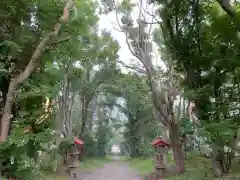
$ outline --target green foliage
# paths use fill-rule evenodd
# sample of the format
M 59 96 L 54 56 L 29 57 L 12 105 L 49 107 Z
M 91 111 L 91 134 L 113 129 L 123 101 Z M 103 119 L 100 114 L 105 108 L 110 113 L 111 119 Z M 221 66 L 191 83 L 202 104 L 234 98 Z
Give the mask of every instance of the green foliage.
M 46 151 L 46 143 L 50 141 L 51 135 L 47 130 L 44 132 L 37 134 L 25 134 L 23 133 L 23 129 L 19 129 L 19 130 L 14 132 L 11 136 L 9 136 L 8 140 L 1 144 L 0 149 L 0 162 L 2 163 L 3 167 L 2 166 L 3 170 L 5 176 L 9 176 L 16 177 L 24 179 L 32 179 L 36 174 L 39 169 L 39 168 L 34 160 L 34 159 L 38 157 L 38 152 L 39 150 Z
M 97 130 L 95 135 L 96 137 L 96 144 L 97 156 L 106 156 L 108 145 L 108 143 L 111 138 L 111 131 L 109 127 L 109 120 L 107 119 L 103 119 L 99 120 L 101 121 L 98 125 Z
M 184 134 L 192 135 L 193 134 L 196 127 L 195 128 L 195 124 L 188 118 L 186 117 L 184 118 L 183 118 L 179 121 L 181 122 L 180 125 L 181 132 Z
M 96 154 L 97 149 L 96 148 L 96 140 L 92 139 L 94 138 L 89 135 L 85 135 L 84 138 L 84 143 L 85 141 L 84 148 L 84 156 L 87 157 L 94 157 Z
M 59 152 L 61 155 L 65 155 L 67 149 L 72 146 L 74 145 L 74 141 L 73 137 L 65 137 L 67 138 L 63 138 L 60 143 L 59 148 Z
M 86 65 L 82 68 L 77 67 L 76 62 L 82 65 L 85 59 L 92 59 L 95 65 L 100 64 L 100 60 L 114 61 L 118 47 L 108 34 L 105 38 L 97 36 L 95 25 L 99 19 L 95 13 L 97 4 L 92 1 L 87 1 L 77 0 L 70 14 L 69 22 L 63 25 L 58 37 L 52 39 L 42 56 L 40 57 L 41 61 L 37 65 L 36 69 L 28 80 L 20 87 L 16 93 L 16 97 L 13 103 L 13 114 L 9 139 L 0 145 L 0 162 L 4 164 L 3 169 L 0 169 L 3 175 L 16 176 L 20 179 L 28 179 L 34 175 L 37 171 L 39 166 L 38 157 L 38 151 L 48 153 L 52 151 L 50 147 L 56 135 L 54 129 L 58 131 L 56 127 L 56 119 L 58 107 L 56 103 L 49 108 L 52 110 L 48 117 L 38 124 L 37 119 L 44 114 L 45 109 L 44 104 L 47 97 L 55 100 L 61 90 L 59 85 L 62 81 L 65 70 L 64 65 L 70 62 L 75 64 L 71 75 L 75 75 L 74 80 L 78 79 L 80 70 L 84 72 Z M 65 1 L 36 1 L 34 0 L 21 2 L 17 2 L 12 0 L 8 1 L 4 0 L 1 4 L 0 11 L 0 42 L 0 85 L 0 107 L 2 113 L 8 89 L 8 86 L 12 76 L 16 76 L 25 69 L 36 47 L 46 34 L 52 31 L 56 22 L 62 16 Z M 106 45 L 106 44 L 113 47 L 110 55 Z M 91 56 L 94 48 L 99 50 L 94 55 L 94 57 Z M 94 38 L 88 43 L 82 39 L 87 38 Z M 61 149 L 66 143 L 62 142 L 60 145 Z M 87 90 L 89 94 L 87 96 L 92 95 L 92 91 Z M 30 132 L 23 132 L 30 128 Z M 94 90 L 95 86 L 88 88 Z M 105 47 L 101 52 L 100 47 Z M 109 72 L 109 66 L 107 66 L 107 72 Z M 82 72 L 81 77 L 85 78 Z M 73 143 L 73 140 L 69 141 L 65 141 Z M 97 83 L 95 80 L 92 84 Z M 99 72 L 98 76 L 102 76 Z M 102 53 L 101 57 L 98 55 Z
M 236 132 L 236 128 L 232 124 L 238 125 L 239 113 L 229 113 L 237 102 L 238 101 L 236 95 L 239 91 L 238 85 L 239 81 L 234 71 L 238 68 L 239 64 L 237 59 L 239 50 L 238 31 L 234 26 L 230 17 L 224 13 L 219 13 L 219 7 L 217 3 L 213 4 L 203 3 L 197 4 L 197 10 L 192 12 L 189 18 L 188 10 L 193 6 L 187 2 L 181 2 L 181 7 L 177 14 L 174 15 L 170 12 L 178 8 L 175 5 L 165 4 L 162 13 L 168 13 L 169 18 L 174 19 L 175 17 L 174 23 L 170 26 L 166 26 L 167 16 L 163 18 L 164 30 L 164 36 L 168 38 L 166 43 L 172 43 L 171 47 L 166 44 L 165 46 L 161 48 L 163 51 L 167 49 L 171 60 L 175 66 L 176 71 L 180 73 L 187 73 L 182 84 L 185 90 L 185 95 L 191 100 L 195 101 L 197 107 L 199 118 L 202 120 L 205 127 L 214 137 L 214 133 L 217 133 L 220 139 L 224 139 L 226 137 L 220 137 L 224 134 L 235 134 L 228 131 Z M 183 33 L 175 34 L 169 34 L 177 26 L 176 22 L 182 20 L 187 22 L 194 18 L 200 12 L 201 12 L 195 23 L 191 24 L 188 23 L 184 24 L 183 29 L 178 29 Z M 179 39 L 189 39 L 186 41 L 182 41 Z M 194 72 L 194 75 L 189 73 L 192 73 L 190 71 Z M 199 22 L 204 19 L 203 23 Z M 228 128 L 222 128 L 220 127 L 230 127 Z M 230 140 L 233 136 L 229 136 Z M 169 8 L 171 5 L 173 9 Z
M 122 74 L 117 65 L 119 45 L 107 30 L 100 31 L 97 26 L 99 18 L 95 12 L 99 9 L 99 2 L 76 0 L 68 23 L 63 25 L 58 38 L 51 39 L 53 43 L 48 45 L 31 77 L 18 89 L 13 105 L 12 121 L 9 138 L 0 145 L 0 161 L 3 165 L 2 171 L 4 175 L 14 176 L 24 179 L 30 179 L 38 170 L 38 165 L 37 159 L 39 150 L 45 153 L 52 152 L 48 145 L 59 138 L 57 133 L 66 133 L 67 138 L 62 140 L 58 148 L 61 155 L 65 153 L 66 148 L 74 144 L 73 136 L 82 136 L 85 142 L 84 148 L 85 156 L 104 156 L 109 146 L 117 141 L 133 157 L 152 155 L 152 150 L 149 142 L 161 133 L 163 129 L 156 118 L 155 109 L 150 94 L 148 77 L 136 73 Z M 156 1 L 161 5 L 154 15 L 162 17 L 161 26 L 153 32 L 154 39 L 158 46 L 163 60 L 168 67 L 173 67 L 179 90 L 183 90 L 185 98 L 195 102 L 201 123 L 201 128 L 195 126 L 185 117 L 181 119 L 181 133 L 191 135 L 198 128 L 198 133 L 210 143 L 216 144 L 221 147 L 225 145 L 234 146 L 233 140 L 240 124 L 239 101 L 240 84 L 239 37 L 239 12 L 237 11 L 235 17 L 228 16 L 219 6 L 218 2 L 191 0 L 193 1 Z M 43 37 L 52 30 L 55 23 L 62 13 L 65 2 L 56 0 L 50 1 L 38 1 L 34 0 L 26 1 L 5 0 L 1 3 L 0 12 L 0 104 L 1 111 L 3 110 L 10 80 L 25 69 L 35 49 Z M 128 37 L 129 43 L 136 56 L 142 56 L 141 49 L 149 53 L 152 49 L 152 44 L 146 40 L 150 35 L 145 32 L 147 25 L 139 21 L 139 27 L 135 27 L 130 15 L 135 5 L 130 1 L 123 1 L 119 7 L 123 28 L 128 28 Z M 51 108 L 52 113 L 38 125 L 37 120 L 45 112 L 44 105 L 47 96 L 56 102 Z M 114 118 L 110 117 L 114 107 L 127 117 L 127 121 L 120 121 L 119 117 Z M 105 0 L 102 4 L 105 13 L 114 9 L 114 2 Z M 157 79 L 166 75 L 162 72 L 155 70 L 152 75 Z M 89 112 L 90 108 L 93 115 L 99 109 L 97 124 Z M 118 103 L 119 98 L 123 99 L 124 103 Z M 30 132 L 23 132 L 30 127 Z M 133 40 L 137 37 L 139 42 Z M 239 10 L 239 4 L 235 7 Z M 94 99 L 98 100 L 94 104 Z
M 158 30 L 155 33 L 155 41 L 159 44 L 160 50 L 173 66 L 176 72 L 183 75 L 180 81 L 180 87 L 184 89 L 185 98 L 195 102 L 196 108 L 196 113 L 201 123 L 201 129 L 198 133 L 210 144 L 217 149 L 215 154 L 219 154 L 223 153 L 223 148 L 225 144 L 233 149 L 235 145 L 234 141 L 239 127 L 240 112 L 235 108 L 239 108 L 239 96 L 240 88 L 239 70 L 239 31 L 238 24 L 239 12 L 236 10 L 236 16 L 232 17 L 219 6 L 220 2 L 204 1 L 182 1 L 176 4 L 163 1 L 158 3 L 162 6 L 159 10 L 162 19 L 161 28 L 162 31 Z M 181 127 L 187 126 L 186 130 L 190 129 L 189 125 L 185 124 Z M 160 39 L 164 39 L 164 47 L 161 43 Z M 162 32 L 163 38 L 156 33 Z M 232 3 L 237 4 L 236 9 L 238 10 L 239 3 Z
M 146 82 L 146 76 L 139 76 L 138 74 L 134 74 L 128 73 L 130 74 L 123 74 L 117 81 L 117 87 L 112 86 L 112 90 L 111 88 L 109 92 L 116 96 L 124 99 L 124 104 L 115 104 L 118 108 L 120 112 L 124 114 L 127 118 L 127 122 L 123 121 L 122 123 L 119 119 L 118 124 L 122 124 L 124 128 L 123 137 L 124 135 L 124 141 L 121 142 L 122 146 L 122 150 L 127 154 L 129 153 L 131 157 L 146 156 L 152 154 L 152 150 L 149 143 L 155 138 L 161 129 L 154 115 L 154 110 L 150 94 L 148 96 L 148 86 Z

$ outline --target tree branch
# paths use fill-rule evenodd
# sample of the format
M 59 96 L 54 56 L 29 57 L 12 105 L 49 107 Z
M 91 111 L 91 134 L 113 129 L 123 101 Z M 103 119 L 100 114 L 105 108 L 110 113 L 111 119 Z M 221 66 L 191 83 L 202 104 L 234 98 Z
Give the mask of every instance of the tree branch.
M 14 17 L 7 15 L 1 15 L 0 18 L 1 21 L 7 20 L 11 20 L 15 18 Z
M 217 1 L 221 7 L 229 16 L 233 18 L 234 21 L 236 21 L 236 18 L 235 20 L 237 12 L 235 8 L 232 6 L 231 7 L 230 0 L 217 0 Z M 240 31 L 240 28 L 237 22 L 236 25 L 235 24 L 237 30 Z
M 125 63 L 121 61 L 116 61 L 125 67 L 133 70 L 139 73 L 146 74 L 146 71 L 140 68 L 135 67 L 128 65 Z
M 74 1 L 75 0 L 68 0 L 64 8 L 62 17 L 60 18 L 58 23 L 56 23 L 54 27 L 54 31 L 53 31 L 45 36 L 39 44 L 35 50 L 31 58 L 29 63 L 25 69 L 24 72 L 19 75 L 16 80 L 16 85 L 18 85 L 24 82 L 31 74 L 35 68 L 37 63 L 38 63 L 39 58 L 45 50 L 45 49 L 47 45 L 51 41 L 52 37 L 57 36 L 63 24 L 67 22 L 69 17 L 69 12 L 73 5 Z
M 71 35 L 67 35 L 69 36 L 65 36 L 56 40 L 56 41 L 51 42 L 51 46 L 52 45 L 56 44 L 55 45 L 62 43 L 63 43 L 70 40 L 72 37 Z
M 170 127 L 169 123 L 169 118 L 167 112 L 167 105 L 169 104 L 163 104 L 162 101 L 166 102 L 164 100 L 161 96 L 160 92 L 158 92 L 158 88 L 156 82 L 153 77 L 154 71 L 154 69 L 151 56 L 149 52 L 149 47 L 147 46 L 148 42 L 150 45 L 151 43 L 149 36 L 149 31 L 147 37 L 143 38 L 141 33 L 144 27 L 143 28 L 139 22 L 138 31 L 137 38 L 136 38 L 132 40 L 137 47 L 132 47 L 131 42 L 130 44 L 128 35 L 131 34 L 122 28 L 118 20 L 118 14 L 117 16 L 118 11 L 116 11 L 116 18 L 119 26 L 124 32 L 126 37 L 126 42 L 130 51 L 132 54 L 134 56 L 142 63 L 146 71 L 146 74 L 148 78 L 149 84 L 152 94 L 153 103 L 159 114 L 159 117 L 164 117 L 160 119 L 162 120 L 161 121 L 165 126 L 169 128 Z M 141 11 L 143 8 L 140 3 L 139 7 L 141 7 Z M 146 42 L 144 43 L 146 44 L 142 44 L 141 40 Z M 139 19 L 142 12 L 142 10 L 139 14 Z M 133 28 L 135 27 L 130 27 Z
M 230 5 L 230 0 L 217 0 L 217 1 L 221 7 L 229 16 L 234 17 L 235 17 L 236 14 L 236 10 Z

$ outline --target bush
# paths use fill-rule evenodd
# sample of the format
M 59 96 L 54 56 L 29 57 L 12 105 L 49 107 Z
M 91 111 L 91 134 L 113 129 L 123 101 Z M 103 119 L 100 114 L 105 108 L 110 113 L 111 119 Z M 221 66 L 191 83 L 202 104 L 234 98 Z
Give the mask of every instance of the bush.
M 28 133 L 29 134 L 24 133 L 23 129 L 17 129 L 9 136 L 7 140 L 2 143 L 1 142 L 0 151 L 0 160 L 2 167 L 1 171 L 3 176 L 10 177 L 16 177 L 19 179 L 27 180 L 29 179 L 33 179 L 38 173 L 40 169 L 38 162 L 38 151 L 44 151 L 46 150 L 44 146 L 45 143 L 49 141 L 51 135 L 48 131 L 37 133 L 38 134 Z
M 36 170 L 36 166 L 34 163 L 27 155 L 28 144 L 30 139 L 28 136 L 16 139 L 15 138 L 17 137 L 12 136 L 7 139 L 7 141 L 3 142 L 0 147 L 0 160 L 2 163 L 2 174 L 5 176 L 18 177 L 24 179 L 31 179 L 31 178 Z

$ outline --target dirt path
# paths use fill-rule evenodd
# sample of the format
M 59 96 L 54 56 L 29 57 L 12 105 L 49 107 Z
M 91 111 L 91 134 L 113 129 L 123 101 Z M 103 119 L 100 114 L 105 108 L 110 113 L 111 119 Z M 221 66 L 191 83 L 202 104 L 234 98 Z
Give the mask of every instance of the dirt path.
M 136 173 L 127 165 L 121 162 L 115 161 L 114 161 L 106 164 L 105 165 L 103 168 L 99 169 L 94 172 L 90 174 L 84 175 L 86 176 L 82 179 L 85 180 L 141 180 L 141 178 L 137 177 Z

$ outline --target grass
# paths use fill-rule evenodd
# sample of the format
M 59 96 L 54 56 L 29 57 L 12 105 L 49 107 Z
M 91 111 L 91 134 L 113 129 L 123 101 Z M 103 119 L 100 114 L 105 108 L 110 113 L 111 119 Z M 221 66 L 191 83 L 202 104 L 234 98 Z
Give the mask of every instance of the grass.
M 185 173 L 175 176 L 168 178 L 168 180 L 205 180 L 203 179 L 209 180 L 213 179 L 211 168 L 211 164 L 210 160 L 206 158 L 199 155 L 193 154 L 189 154 L 185 162 L 185 165 L 187 170 Z M 132 168 L 136 169 L 140 176 L 143 176 L 154 171 L 154 168 L 153 159 L 149 158 L 150 159 L 138 158 L 136 159 L 129 159 L 125 160 Z M 169 164 L 173 164 L 172 155 L 170 154 L 168 158 L 169 160 Z M 206 173 L 207 177 L 204 177 Z
M 41 178 L 40 176 L 37 180 L 69 180 L 65 177 L 61 176 L 54 173 L 48 172 L 42 172 L 41 174 Z
M 198 153 L 188 153 L 185 162 L 186 172 L 167 178 L 167 180 L 214 180 L 213 173 L 211 159 L 209 159 L 203 156 Z M 140 176 L 143 176 L 150 173 L 154 171 L 154 167 L 153 158 L 138 158 L 134 159 L 126 158 L 122 158 L 122 160 L 129 164 L 129 166 L 133 168 L 137 171 Z M 233 163 L 230 174 L 231 177 L 240 176 L 240 164 Z M 170 165 L 175 163 L 174 162 L 173 157 L 171 151 L 168 155 L 168 161 Z M 226 178 L 229 179 L 231 178 Z
M 79 163 L 79 167 L 80 171 L 85 172 L 90 172 L 95 170 L 104 166 L 104 164 L 110 161 L 110 158 L 106 157 L 104 158 L 92 158 L 86 159 Z M 42 175 L 36 180 L 68 180 L 67 178 L 56 174 L 51 172 L 44 171 L 40 174 Z
M 135 169 L 140 176 L 143 176 L 150 172 L 152 172 L 154 170 L 153 165 L 153 161 L 152 159 L 140 158 L 131 159 L 127 158 L 129 159 L 124 159 L 123 161 L 129 164 L 130 167 Z
M 174 176 L 167 179 L 169 180 L 214 180 L 213 173 L 211 166 L 211 160 L 198 154 L 189 154 L 187 157 L 187 159 L 185 161 L 186 172 L 179 174 L 176 176 Z
M 102 167 L 108 162 L 112 160 L 111 159 L 107 157 L 103 157 L 105 158 L 90 158 L 81 162 L 80 161 L 79 167 L 81 170 L 85 172 L 85 171 L 89 172 L 90 170 L 90 172 Z
M 138 175 L 143 176 L 149 173 L 154 171 L 154 165 L 153 158 L 155 157 L 150 157 L 152 158 L 134 158 L 136 159 L 128 158 L 122 158 L 122 160 L 129 164 L 129 166 L 133 168 L 137 171 Z M 171 162 L 172 164 L 173 160 L 171 150 L 168 154 L 168 162 Z

